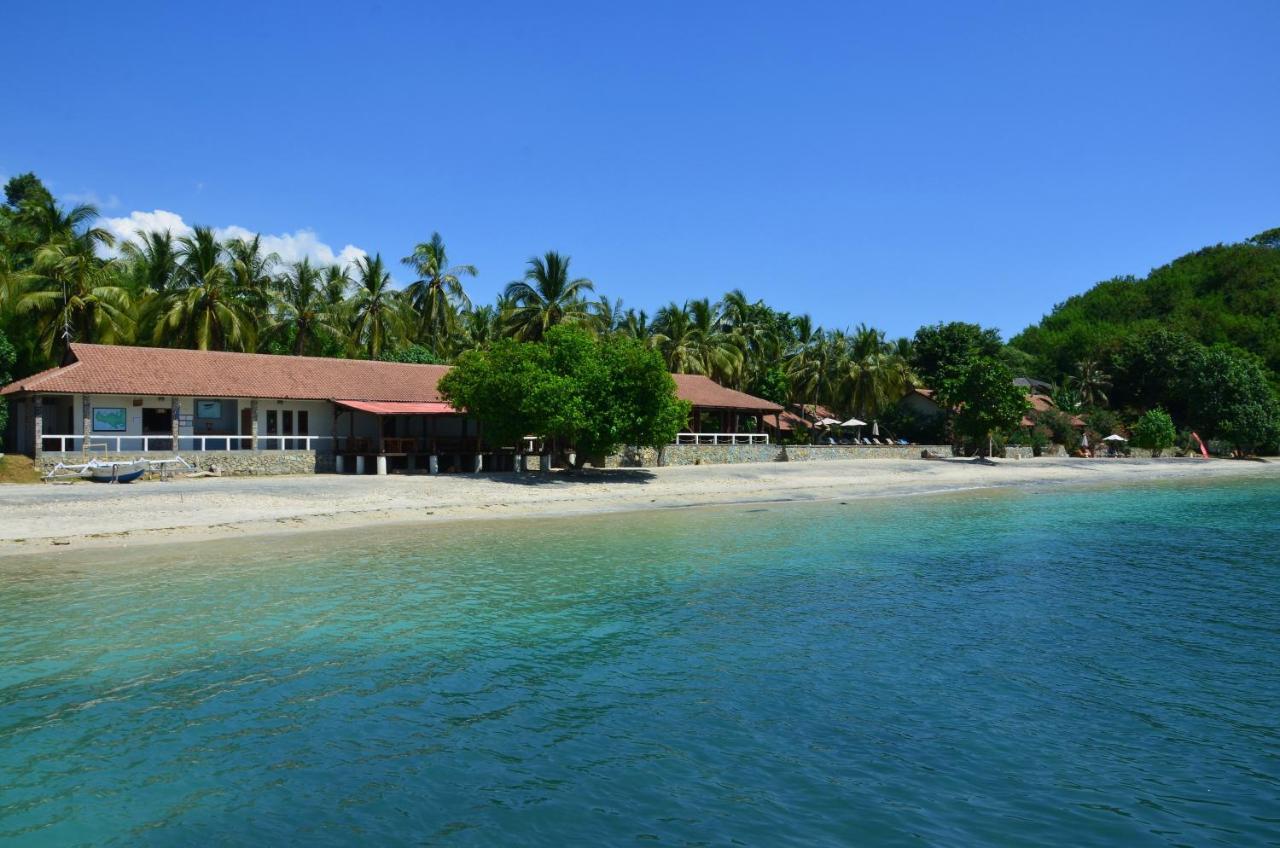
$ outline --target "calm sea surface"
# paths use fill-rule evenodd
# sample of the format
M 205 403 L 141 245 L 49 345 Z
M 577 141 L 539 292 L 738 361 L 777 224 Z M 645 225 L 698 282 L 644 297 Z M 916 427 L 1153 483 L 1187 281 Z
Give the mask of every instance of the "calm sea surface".
M 1280 845 L 1280 484 L 1271 481 L 1138 489 L 1031 492 L 670 512 L 313 536 L 291 544 L 248 540 L 35 562 L 0 561 L 0 842 L 9 845 L 623 845 Z

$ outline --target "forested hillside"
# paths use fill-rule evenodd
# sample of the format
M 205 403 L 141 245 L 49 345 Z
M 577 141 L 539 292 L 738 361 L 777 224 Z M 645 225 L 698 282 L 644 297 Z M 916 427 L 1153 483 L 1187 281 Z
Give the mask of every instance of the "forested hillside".
M 1077 373 L 1080 361 L 1102 361 L 1118 353 L 1127 339 L 1145 330 L 1160 329 L 1183 334 L 1207 346 L 1226 343 L 1260 356 L 1274 380 L 1280 372 L 1280 227 L 1237 244 L 1207 247 L 1177 259 L 1142 278 L 1120 277 L 1105 281 L 1055 307 L 1049 315 L 1011 340 L 1010 344 L 1032 356 L 1035 370 L 1044 378 L 1058 382 Z

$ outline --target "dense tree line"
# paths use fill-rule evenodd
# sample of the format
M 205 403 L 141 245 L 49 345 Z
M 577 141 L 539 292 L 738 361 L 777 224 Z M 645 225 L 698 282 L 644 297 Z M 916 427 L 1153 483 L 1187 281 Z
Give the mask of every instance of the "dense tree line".
M 952 438 L 978 444 L 986 433 L 1073 443 L 1068 414 L 1083 414 L 1095 435 L 1131 424 L 1152 408 L 1166 410 L 1178 429 L 1197 428 L 1242 450 L 1271 449 L 1280 438 L 1280 411 L 1275 392 L 1280 361 L 1280 230 L 1266 232 L 1242 244 L 1207 248 L 1154 271 L 1145 279 L 1113 279 L 1067 301 L 1005 345 L 996 330 L 957 322 L 923 327 L 910 338 L 890 339 L 875 327 L 825 328 L 732 290 L 721 298 L 670 303 L 649 314 L 598 294 L 594 281 L 577 273 L 568 256 L 552 251 L 534 257 L 493 303 L 475 304 L 466 291 L 480 269 L 452 260 L 439 233 L 410 248 L 398 264 L 412 280 L 402 287 L 393 283 L 391 264 L 378 253 L 346 266 L 280 261 L 257 237 L 220 240 L 212 228 L 196 227 L 190 233 L 142 232 L 118 245 L 91 205 L 61 206 L 33 174 L 10 179 L 0 211 L 0 369 L 23 375 L 57 363 L 71 341 L 448 363 L 506 340 L 539 342 L 556 326 L 574 327 L 600 339 L 631 338 L 653 351 L 670 372 L 706 374 L 722 384 L 785 404 L 827 408 L 834 415 L 881 420 L 890 430 L 923 442 Z M 1016 375 L 1050 382 L 1060 410 L 1043 413 L 1032 433 L 1018 432 L 1026 400 L 1002 388 Z M 913 419 L 896 408 L 905 391 L 930 386 L 949 413 L 936 422 Z
M 1056 384 L 1058 405 L 1067 410 L 1100 413 L 1100 418 L 1120 423 L 1140 421 L 1150 410 L 1162 410 L 1182 433 L 1177 440 L 1185 444 L 1189 429 L 1243 451 L 1275 451 L 1280 440 L 1280 272 L 1280 229 L 1271 229 L 1241 243 L 1204 248 L 1156 269 L 1144 278 L 1122 277 L 1105 281 L 1055 307 L 1043 320 L 1011 339 L 1008 358 L 1022 363 L 1021 370 Z
M 467 351 L 487 348 L 500 340 L 539 341 L 553 326 L 575 326 L 597 335 L 633 338 L 652 348 L 672 372 L 705 374 L 726 385 L 782 402 L 822 404 L 841 414 L 874 416 L 898 400 L 914 380 L 907 340 L 890 341 L 883 332 L 863 325 L 850 332 L 815 327 L 807 316 L 792 316 L 732 290 L 719 301 L 702 299 L 662 306 L 652 316 L 598 295 L 594 281 L 576 274 L 569 256 L 552 251 L 530 259 L 523 273 L 493 304 L 474 304 L 465 289 L 480 272 L 474 265 L 453 262 L 439 233 L 412 248 L 400 263 L 414 279 L 402 288 L 393 284 L 389 262 L 377 254 L 360 258 L 352 267 L 314 265 L 308 260 L 286 263 L 264 249 L 260 237 L 220 241 L 211 228 L 196 227 L 189 235 L 145 231 L 119 245 L 97 222 L 97 210 L 88 206 L 60 206 L 33 174 L 10 179 L 0 217 L 0 331 L 7 332 L 17 351 L 16 373 L 28 373 L 58 362 L 71 341 L 452 363 Z

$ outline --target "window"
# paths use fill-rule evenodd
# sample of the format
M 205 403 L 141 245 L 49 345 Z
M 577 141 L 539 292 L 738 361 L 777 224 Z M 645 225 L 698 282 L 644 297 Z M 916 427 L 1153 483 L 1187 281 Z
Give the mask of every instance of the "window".
M 299 435 L 309 435 L 309 413 L 305 410 L 300 410 L 297 412 L 298 422 L 298 427 L 297 431 Z
M 278 435 L 277 410 L 268 410 L 266 413 L 266 435 L 271 436 Z

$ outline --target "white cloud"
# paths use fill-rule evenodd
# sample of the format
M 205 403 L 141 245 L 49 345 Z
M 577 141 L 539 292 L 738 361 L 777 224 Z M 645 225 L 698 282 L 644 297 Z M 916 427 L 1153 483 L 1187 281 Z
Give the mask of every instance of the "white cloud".
M 277 254 L 284 263 L 297 262 L 309 257 L 314 264 L 327 265 L 337 263 L 350 266 L 359 258 L 368 254 L 362 249 L 349 243 L 336 253 L 331 246 L 319 240 L 318 235 L 311 229 L 300 229 L 291 234 L 262 234 L 261 243 L 265 252 Z M 249 239 L 256 235 L 251 231 L 239 226 L 215 228 L 216 235 L 223 241 L 236 238 Z
M 368 255 L 363 249 L 349 243 L 339 250 L 320 240 L 316 231 L 304 228 L 288 234 L 261 234 L 261 242 L 264 252 L 277 254 L 284 263 L 297 262 L 309 257 L 314 264 L 326 265 L 336 263 L 349 267 L 359 258 Z M 124 217 L 103 217 L 100 224 L 110 230 L 117 240 L 117 248 L 110 253 L 117 256 L 120 243 L 127 240 L 138 241 L 138 233 L 167 230 L 176 238 L 191 234 L 193 228 L 177 213 L 159 209 L 149 212 L 135 211 Z M 236 225 L 213 228 L 216 235 L 222 242 L 236 238 L 249 239 L 256 235 L 252 230 Z

